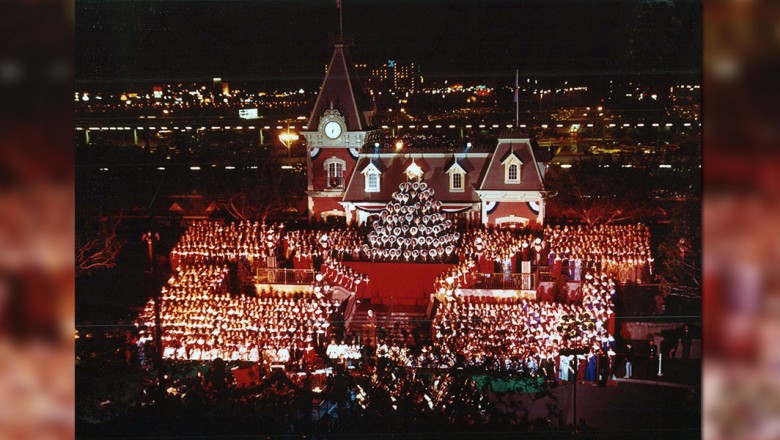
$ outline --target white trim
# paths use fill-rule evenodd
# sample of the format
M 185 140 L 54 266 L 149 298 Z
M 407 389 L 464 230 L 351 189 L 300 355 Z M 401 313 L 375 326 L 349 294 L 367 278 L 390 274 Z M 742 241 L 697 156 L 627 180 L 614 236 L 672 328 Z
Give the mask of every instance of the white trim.
M 526 202 L 543 200 L 543 194 L 539 191 L 526 191 L 504 190 L 478 190 L 477 193 L 481 200 L 509 201 Z
M 346 219 L 346 213 L 345 211 L 337 210 L 333 209 L 335 210 L 324 211 L 320 213 L 320 217 L 324 219 L 331 216 L 345 217 Z
M 452 165 L 446 170 L 445 169 L 445 173 L 449 174 L 453 173 L 458 172 L 461 174 L 466 174 L 466 170 L 456 161 L 454 161 Z
M 449 178 L 450 184 L 449 186 L 450 192 L 465 192 L 465 178 L 466 174 L 463 172 L 455 171 L 450 174 Z M 460 176 L 460 188 L 455 188 L 454 183 L 455 175 Z
M 346 188 L 346 181 L 345 177 L 346 171 L 346 161 L 342 159 L 335 156 L 331 156 L 331 157 L 325 160 L 323 164 L 324 165 L 324 169 L 327 175 L 326 188 L 331 189 L 342 189 L 342 190 Z M 329 171 L 329 166 L 332 164 L 340 164 L 342 168 L 342 172 L 341 181 L 342 185 L 338 187 L 330 188 L 330 181 L 332 178 Z
M 502 165 L 504 165 L 505 171 L 505 175 L 504 184 L 520 184 L 522 179 L 521 178 L 522 167 L 523 163 L 515 153 L 513 149 L 504 161 L 502 161 Z M 511 180 L 509 171 L 513 165 L 517 166 L 516 178 Z
M 514 149 L 510 145 L 511 151 L 510 149 L 510 153 L 501 163 L 506 166 L 508 162 L 509 163 L 518 163 L 521 165 L 523 164 L 522 160 L 515 153 Z
M 377 171 L 371 171 L 365 174 L 365 192 L 367 193 L 376 192 L 380 192 L 381 184 L 381 174 Z M 370 180 L 372 176 L 376 176 L 376 186 L 372 187 L 370 184 Z
M 375 166 L 373 162 L 369 162 L 369 164 L 361 171 L 361 175 L 362 174 L 372 173 L 370 172 L 381 174 L 381 171 Z
M 448 158 L 453 155 L 450 153 L 423 153 L 419 152 L 409 153 L 375 153 L 371 151 L 373 147 L 369 145 L 367 152 L 361 152 L 360 157 L 381 158 L 393 158 L 397 157 L 412 158 Z M 469 157 L 478 158 L 488 158 L 492 153 L 458 153 L 457 158 L 465 158 Z
M 494 219 L 494 225 L 501 225 L 505 223 L 519 223 L 525 227 L 530 223 L 530 219 L 523 217 L 519 217 L 512 214 L 512 215 L 502 217 Z

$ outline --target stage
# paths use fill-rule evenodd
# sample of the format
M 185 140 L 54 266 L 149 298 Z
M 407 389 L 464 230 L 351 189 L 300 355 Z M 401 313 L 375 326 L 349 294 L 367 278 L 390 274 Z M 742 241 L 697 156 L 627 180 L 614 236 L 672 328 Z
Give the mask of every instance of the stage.
M 374 262 L 343 262 L 344 265 L 351 268 L 357 272 L 368 275 L 370 281 L 366 290 L 360 294 L 359 299 L 363 300 L 368 299 L 372 304 L 423 305 L 428 303 L 430 294 L 434 292 L 434 282 L 437 276 L 454 266 L 453 264 L 394 263 Z

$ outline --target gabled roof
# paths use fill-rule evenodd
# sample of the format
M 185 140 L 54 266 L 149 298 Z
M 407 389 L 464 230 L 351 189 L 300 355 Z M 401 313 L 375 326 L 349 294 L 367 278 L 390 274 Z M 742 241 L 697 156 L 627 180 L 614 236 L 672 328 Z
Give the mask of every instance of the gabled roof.
M 194 192 L 190 194 L 176 194 L 156 199 L 150 211 L 154 215 L 161 215 L 165 216 L 173 214 L 182 216 L 186 218 L 207 218 L 215 211 L 219 210 L 218 206 L 211 200 L 198 193 Z
M 373 162 L 369 162 L 363 169 L 360 174 L 365 174 L 371 172 L 382 173 L 382 172 L 378 166 Z
M 435 192 L 436 199 L 446 203 L 471 203 L 478 202 L 479 198 L 474 188 L 480 181 L 482 171 L 488 158 L 469 156 L 458 159 L 458 165 L 463 168 L 466 173 L 464 191 L 450 191 L 450 176 L 446 172 L 452 165 L 453 157 L 419 157 L 415 156 L 414 162 L 421 167 L 424 173 L 423 179 Z M 358 182 L 352 179 L 345 192 L 343 202 L 380 202 L 385 203 L 390 200 L 393 192 L 398 190 L 399 184 L 408 181 L 405 172 L 412 162 L 412 158 L 405 154 L 400 153 L 393 156 L 376 158 L 372 160 L 366 157 L 361 157 L 355 169 L 363 171 L 371 161 L 382 171 L 380 186 L 380 191 L 367 193 L 362 181 Z
M 534 154 L 528 139 L 500 139 L 492 156 L 479 188 L 480 190 L 533 191 L 543 191 L 542 180 Z M 505 174 L 504 163 L 513 155 L 523 163 L 520 167 L 520 183 L 509 184 L 505 183 Z
M 514 150 L 514 145 L 510 143 L 510 149 L 502 159 L 501 162 L 502 165 L 505 165 L 513 159 L 521 164 L 525 163 L 518 157 Z
M 453 156 L 449 165 L 445 165 L 445 173 L 450 174 L 455 172 L 466 173 L 466 170 L 458 163 L 457 159 Z
M 308 130 L 317 130 L 320 118 L 326 109 L 330 108 L 331 104 L 344 116 L 348 131 L 360 131 L 369 129 L 370 122 L 366 118 L 365 112 L 371 111 L 370 102 L 363 90 L 357 77 L 353 72 L 352 64 L 344 45 L 336 44 L 324 79 L 316 102 L 307 124 Z

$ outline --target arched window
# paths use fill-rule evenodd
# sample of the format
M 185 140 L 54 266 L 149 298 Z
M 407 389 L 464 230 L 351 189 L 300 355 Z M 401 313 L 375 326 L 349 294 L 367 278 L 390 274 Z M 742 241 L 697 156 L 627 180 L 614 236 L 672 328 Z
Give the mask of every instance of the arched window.
M 524 164 L 513 150 L 502 162 L 505 168 L 505 183 L 514 184 L 520 183 L 521 177 L 521 166 Z
M 344 171 L 346 163 L 345 161 L 336 157 L 332 157 L 324 161 L 324 165 L 327 172 L 327 189 L 344 189 Z

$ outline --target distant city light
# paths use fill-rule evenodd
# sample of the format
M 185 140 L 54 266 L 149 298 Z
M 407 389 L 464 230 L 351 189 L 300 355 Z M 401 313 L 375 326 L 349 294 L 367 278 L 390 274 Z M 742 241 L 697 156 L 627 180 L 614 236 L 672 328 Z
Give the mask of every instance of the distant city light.
M 282 169 L 288 170 L 293 169 L 293 166 L 289 165 L 282 165 L 281 168 Z
M 165 169 L 165 167 L 157 167 L 157 170 L 164 171 Z
M 659 168 L 672 168 L 672 165 L 668 164 L 661 164 L 660 163 Z
M 191 165 L 190 170 L 197 171 L 201 169 L 199 166 L 192 166 Z
M 225 169 L 228 170 L 233 170 L 236 168 L 233 166 L 225 166 Z

